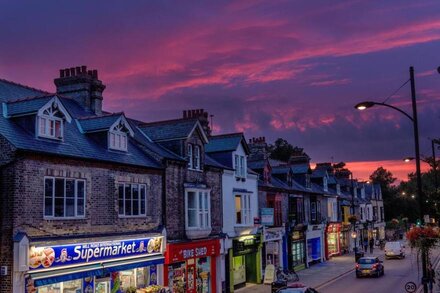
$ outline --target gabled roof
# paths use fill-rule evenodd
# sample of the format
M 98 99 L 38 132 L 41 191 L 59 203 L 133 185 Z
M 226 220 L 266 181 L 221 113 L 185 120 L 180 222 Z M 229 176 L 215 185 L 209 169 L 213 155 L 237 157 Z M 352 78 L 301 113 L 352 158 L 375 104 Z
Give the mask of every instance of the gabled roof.
M 99 116 L 93 116 L 81 118 L 77 120 L 78 123 L 82 132 L 86 133 L 90 133 L 103 131 L 107 131 L 113 127 L 116 124 L 122 121 L 129 130 L 131 136 L 134 136 L 133 128 L 127 120 L 124 113 L 120 112 L 121 113 L 115 113 Z
M 241 142 L 246 154 L 249 154 L 249 148 L 244 137 L 243 133 L 230 133 L 232 134 L 227 134 L 212 136 L 209 139 L 209 143 L 205 147 L 205 151 L 209 153 L 220 152 L 231 152 L 236 150 Z
M 196 129 L 198 129 L 205 143 L 209 142 L 198 119 L 176 119 L 174 120 L 161 121 L 157 122 L 145 123 L 138 125 L 138 126 L 151 140 L 156 141 L 179 140 L 188 138 Z
M 39 138 L 35 138 L 35 133 L 25 128 L 14 120 L 0 115 L 0 134 L 14 146 L 18 149 L 27 151 L 85 159 L 96 160 L 153 168 L 162 168 L 158 162 L 143 151 L 131 140 L 128 141 L 128 152 L 121 152 L 109 150 L 104 144 L 101 144 L 88 136 L 81 133 L 76 123 L 64 123 L 64 133 L 62 142 L 49 139 Z M 37 95 L 46 94 L 45 92 L 36 90 L 13 83 L 2 80 L 0 80 L 0 101 L 5 102 L 27 97 L 31 94 Z M 63 106 L 67 109 L 73 120 L 78 119 L 92 115 L 92 113 L 83 109 L 77 102 L 72 99 L 59 96 L 51 93 L 51 97 L 57 96 L 61 102 Z M 35 98 L 26 99 L 28 101 L 41 100 L 42 106 L 49 101 L 45 97 L 41 99 Z M 31 108 L 25 101 L 24 106 Z M 36 105 L 31 103 L 33 108 Z

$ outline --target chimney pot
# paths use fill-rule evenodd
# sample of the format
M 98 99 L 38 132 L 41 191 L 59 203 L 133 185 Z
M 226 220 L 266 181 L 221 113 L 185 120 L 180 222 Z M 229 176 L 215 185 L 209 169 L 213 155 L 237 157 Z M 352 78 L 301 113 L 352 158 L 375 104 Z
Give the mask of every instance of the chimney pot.
M 97 70 L 93 70 L 93 78 L 98 79 L 98 71 Z
M 87 76 L 88 74 L 91 78 L 93 74 L 93 71 L 92 70 L 88 70 L 87 72 Z
M 195 118 L 196 116 L 196 110 L 191 110 L 192 112 L 192 118 Z
M 65 72 L 65 77 L 70 77 L 70 68 L 69 70 L 68 68 L 64 70 Z
M 62 69 L 60 69 L 60 78 L 64 78 L 65 74 L 64 76 L 64 70 Z
M 183 118 L 186 119 L 187 117 L 187 111 L 185 110 L 183 110 Z
M 70 69 L 70 74 L 72 77 L 75 76 L 75 68 L 73 67 L 71 68 Z
M 81 70 L 82 74 L 87 74 L 87 66 L 81 66 Z
M 76 75 L 80 75 L 81 73 L 81 67 L 77 66 L 79 67 L 76 67 Z

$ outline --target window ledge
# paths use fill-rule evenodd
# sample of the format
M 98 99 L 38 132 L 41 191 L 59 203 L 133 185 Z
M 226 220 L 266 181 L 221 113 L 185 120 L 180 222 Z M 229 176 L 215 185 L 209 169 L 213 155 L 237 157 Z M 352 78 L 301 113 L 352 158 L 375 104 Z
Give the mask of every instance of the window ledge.
M 188 168 L 189 171 L 202 172 L 204 171 L 201 169 Z
M 209 236 L 212 230 L 212 228 L 208 227 L 210 228 L 186 228 L 186 236 L 190 239 L 194 239 L 205 238 Z
M 122 219 L 140 218 L 146 218 L 146 215 L 136 215 L 130 216 L 122 215 L 118 215 L 119 218 Z
M 46 220 L 53 221 L 54 219 L 54 221 L 71 220 L 82 220 L 86 219 L 85 215 L 84 217 L 52 217 L 44 216 L 43 219 Z

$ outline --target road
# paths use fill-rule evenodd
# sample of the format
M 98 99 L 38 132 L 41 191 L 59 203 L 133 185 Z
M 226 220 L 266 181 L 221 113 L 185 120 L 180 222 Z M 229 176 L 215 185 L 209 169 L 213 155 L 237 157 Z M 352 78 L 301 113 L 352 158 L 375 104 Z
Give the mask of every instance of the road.
M 344 276 L 316 289 L 321 293 L 337 293 L 344 292 L 357 293 L 355 292 L 364 293 L 368 292 L 381 293 L 406 292 L 404 288 L 406 283 L 410 281 L 417 283 L 417 281 L 421 279 L 421 263 L 417 264 L 417 259 L 416 252 L 411 253 L 411 249 L 406 248 L 406 259 L 395 259 L 385 260 L 383 255 L 378 258 L 384 261 L 385 275 L 379 278 L 356 278 L 354 271 Z M 420 269 L 420 275 L 418 275 L 418 266 Z

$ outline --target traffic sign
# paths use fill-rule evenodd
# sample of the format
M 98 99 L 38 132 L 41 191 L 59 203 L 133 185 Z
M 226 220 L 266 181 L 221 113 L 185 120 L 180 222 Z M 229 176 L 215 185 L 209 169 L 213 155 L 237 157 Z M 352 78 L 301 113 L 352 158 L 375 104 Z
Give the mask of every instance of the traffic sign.
M 417 285 L 413 282 L 408 282 L 405 284 L 405 288 L 406 292 L 411 293 L 415 292 L 417 289 Z

